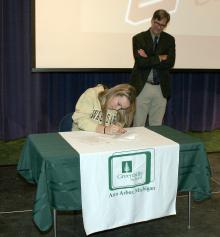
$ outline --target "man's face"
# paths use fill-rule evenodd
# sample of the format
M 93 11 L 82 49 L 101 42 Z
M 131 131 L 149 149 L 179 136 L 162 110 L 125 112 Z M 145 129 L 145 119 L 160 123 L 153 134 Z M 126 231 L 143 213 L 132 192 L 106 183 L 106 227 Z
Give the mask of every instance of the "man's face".
M 161 19 L 160 21 L 157 19 L 152 19 L 151 22 L 151 30 L 153 34 L 158 35 L 162 32 L 167 25 L 167 19 L 165 18 Z

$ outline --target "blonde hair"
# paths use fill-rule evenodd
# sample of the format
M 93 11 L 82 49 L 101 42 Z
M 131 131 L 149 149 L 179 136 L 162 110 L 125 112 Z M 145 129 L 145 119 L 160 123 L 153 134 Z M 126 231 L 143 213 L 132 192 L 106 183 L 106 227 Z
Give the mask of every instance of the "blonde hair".
M 126 109 L 121 109 L 117 111 L 117 119 L 116 123 L 120 123 L 123 127 L 127 127 L 131 126 L 133 120 L 135 109 L 135 107 L 136 91 L 134 87 L 128 84 L 120 84 L 108 89 L 104 89 L 104 91 L 100 92 L 98 97 L 101 105 L 101 108 L 103 116 L 103 124 L 105 124 L 106 117 L 107 111 L 108 110 L 107 105 L 110 99 L 116 96 L 123 96 L 127 97 L 130 103 L 130 106 Z

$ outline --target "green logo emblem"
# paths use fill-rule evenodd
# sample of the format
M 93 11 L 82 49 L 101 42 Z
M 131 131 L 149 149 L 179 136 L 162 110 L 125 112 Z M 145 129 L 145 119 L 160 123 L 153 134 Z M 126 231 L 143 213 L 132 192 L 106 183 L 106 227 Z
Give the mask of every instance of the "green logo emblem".
M 154 153 L 154 149 L 148 149 L 143 151 L 135 151 L 116 153 L 109 157 L 108 165 L 109 169 L 109 189 L 112 190 L 118 189 L 131 188 L 143 185 L 148 184 L 154 180 L 155 169 L 154 164 L 154 158 L 155 160 Z
M 132 161 L 122 161 L 122 173 L 128 173 L 132 172 Z

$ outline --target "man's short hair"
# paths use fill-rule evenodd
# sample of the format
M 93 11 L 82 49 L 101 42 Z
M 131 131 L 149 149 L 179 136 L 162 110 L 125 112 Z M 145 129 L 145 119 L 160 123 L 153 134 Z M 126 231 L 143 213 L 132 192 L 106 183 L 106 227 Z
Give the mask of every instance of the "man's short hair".
M 166 19 L 166 24 L 168 24 L 170 20 L 170 15 L 166 10 L 160 9 L 158 10 L 156 10 L 153 15 L 152 19 L 156 20 L 154 19 L 156 19 L 160 21 L 160 20 L 165 19 Z

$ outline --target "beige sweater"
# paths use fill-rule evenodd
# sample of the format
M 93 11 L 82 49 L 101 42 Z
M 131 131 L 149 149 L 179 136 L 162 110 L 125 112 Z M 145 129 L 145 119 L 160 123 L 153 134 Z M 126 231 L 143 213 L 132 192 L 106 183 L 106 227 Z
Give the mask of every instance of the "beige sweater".
M 97 85 L 96 87 L 87 89 L 80 97 L 76 105 L 76 107 L 75 111 L 72 116 L 73 120 L 73 128 L 72 130 L 96 131 L 96 128 L 98 124 L 102 124 L 102 115 L 100 103 L 98 99 L 98 94 L 104 90 L 103 86 L 101 85 Z M 106 121 L 105 125 L 107 126 L 113 123 L 116 119 L 117 111 L 113 110 L 108 110 L 107 112 Z

